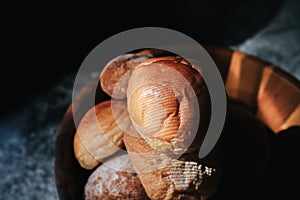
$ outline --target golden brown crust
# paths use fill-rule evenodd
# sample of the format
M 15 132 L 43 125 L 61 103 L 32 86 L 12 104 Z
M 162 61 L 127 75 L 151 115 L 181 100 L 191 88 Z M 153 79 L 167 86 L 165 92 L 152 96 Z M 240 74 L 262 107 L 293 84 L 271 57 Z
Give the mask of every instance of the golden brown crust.
M 125 106 L 124 112 L 117 113 L 104 114 L 109 116 L 103 124 L 103 135 L 119 135 L 115 133 L 109 133 L 111 128 L 127 133 L 120 135 L 124 142 L 135 170 L 148 196 L 152 199 L 205 199 L 211 196 L 217 185 L 219 176 L 208 177 L 215 173 L 214 169 L 219 167 L 219 163 L 214 162 L 217 156 L 213 156 L 212 161 L 207 162 L 205 167 L 199 159 L 197 151 L 202 143 L 210 118 L 210 101 L 207 88 L 199 72 L 186 60 L 178 56 L 164 56 L 156 58 L 148 58 L 152 55 L 143 54 L 133 54 L 120 56 L 108 63 L 101 75 L 101 86 L 103 90 L 114 98 L 121 99 L 127 98 L 127 111 Z M 93 144 L 91 140 L 92 152 L 103 151 L 111 153 L 115 152 Z M 128 184 L 127 175 L 116 173 L 124 178 Z M 77 144 L 83 146 L 84 139 Z M 75 135 L 74 144 L 78 137 Z M 100 199 L 107 198 L 103 195 Z M 108 198 L 116 198 L 114 195 Z M 104 128 L 109 124 L 109 128 Z M 94 165 L 94 161 L 89 162 Z M 92 185 L 97 183 L 92 181 Z M 117 126 L 121 124 L 122 128 Z
M 141 138 L 137 136 L 133 136 L 125 134 L 124 137 L 124 141 L 127 150 L 130 156 L 130 160 L 132 161 L 133 166 L 137 173 L 141 182 L 145 189 L 148 196 L 152 199 L 164 199 L 168 194 L 169 185 L 167 183 L 161 176 L 161 170 L 156 166 L 160 165 L 159 161 L 155 155 L 155 151 Z
M 127 96 L 128 100 L 127 104 L 129 113 L 134 126 L 144 139 L 151 139 L 150 145 L 156 148 L 168 148 L 175 153 L 180 153 L 187 150 L 192 143 L 192 148 L 199 148 L 205 135 L 206 130 L 210 117 L 210 101 L 207 89 L 203 80 L 199 72 L 192 67 L 192 65 L 182 58 L 173 56 L 154 58 L 146 60 L 136 67 L 131 76 L 127 90 Z M 200 114 L 200 124 L 191 122 L 197 120 Z M 198 134 L 196 135 L 198 124 L 199 125 Z M 197 137 L 194 142 L 192 140 Z
M 128 80 L 131 74 L 131 70 L 144 60 L 148 59 L 150 55 L 136 54 L 125 54 L 117 57 L 110 61 L 104 68 L 101 74 L 100 75 L 100 83 L 102 90 L 112 97 L 118 99 L 122 99 L 126 98 L 126 91 Z
M 204 82 L 199 72 L 186 60 L 176 56 L 169 56 L 165 57 L 154 58 L 146 60 L 137 66 L 130 77 L 127 90 L 127 102 L 128 110 L 132 123 L 138 133 L 124 136 L 124 142 L 131 159 L 134 167 L 148 195 L 152 199 L 206 199 L 213 194 L 220 180 L 219 176 L 214 176 L 214 169 L 219 170 L 220 164 L 214 160 L 218 159 L 218 155 L 214 155 L 209 162 L 205 162 L 206 166 L 202 165 L 202 161 L 198 157 L 198 152 L 196 151 L 202 143 L 209 122 L 210 114 L 210 101 L 208 91 Z M 200 123 L 196 115 L 200 113 L 201 117 Z M 206 187 L 203 183 L 208 184 L 212 189 Z M 201 110 L 196 110 L 198 105 Z
M 80 122 L 74 137 L 74 149 L 75 155 L 78 161 L 82 167 L 87 169 L 91 169 L 98 165 L 101 160 L 109 156 L 115 152 L 123 146 L 123 132 L 118 126 L 115 121 L 115 117 L 116 115 L 121 122 L 124 119 L 128 118 L 128 115 L 126 107 L 126 102 L 120 101 L 114 101 L 113 105 L 118 108 L 113 115 L 111 103 L 112 104 L 110 100 L 109 100 L 98 104 L 87 112 Z
M 221 157 L 214 152 L 207 157 L 206 160 L 199 160 L 197 151 L 183 155 L 177 160 L 155 151 L 141 138 L 136 135 L 136 136 L 124 134 L 124 141 L 131 160 L 141 182 L 145 189 L 148 196 L 152 199 L 158 200 L 181 199 L 200 199 L 202 200 L 207 199 L 215 193 L 222 174 L 220 166 Z M 203 164 L 218 166 L 218 172 L 213 169 Z

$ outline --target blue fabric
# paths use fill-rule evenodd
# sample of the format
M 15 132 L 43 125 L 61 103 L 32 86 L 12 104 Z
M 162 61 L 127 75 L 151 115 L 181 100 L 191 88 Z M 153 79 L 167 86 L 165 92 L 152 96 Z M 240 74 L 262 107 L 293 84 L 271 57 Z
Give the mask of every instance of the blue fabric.
M 241 43 L 230 47 L 248 54 L 256 56 L 265 60 L 283 69 L 291 74 L 300 80 L 300 22 L 299 1 L 295 0 L 286 1 L 280 12 L 278 14 L 266 27 L 259 31 L 253 36 L 247 39 Z

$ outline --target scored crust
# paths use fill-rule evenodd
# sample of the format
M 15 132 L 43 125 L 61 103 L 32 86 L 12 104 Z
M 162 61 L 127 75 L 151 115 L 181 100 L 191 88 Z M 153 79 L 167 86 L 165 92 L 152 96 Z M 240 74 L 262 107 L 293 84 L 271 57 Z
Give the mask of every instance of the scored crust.
M 181 199 L 185 199 L 189 200 L 198 199 L 204 200 L 210 198 L 215 193 L 223 171 L 220 168 L 220 155 L 211 155 L 205 160 L 199 160 L 197 151 L 182 155 L 178 160 L 170 158 L 166 155 L 158 153 L 149 146 L 145 140 L 135 135 L 124 134 L 124 142 L 134 168 L 138 175 L 138 176 L 150 199 L 160 200 Z M 206 165 L 215 167 L 217 168 L 208 167 Z M 214 151 L 213 154 L 217 154 Z
M 202 143 L 204 137 L 209 123 L 210 115 L 210 101 L 208 91 L 204 82 L 199 72 L 193 68 L 191 64 L 183 58 L 172 56 L 148 59 L 137 66 L 130 77 L 127 90 L 127 104 L 132 123 L 142 137 L 148 142 L 150 146 L 163 149 L 167 148 L 175 154 L 180 154 L 186 151 L 190 148 L 199 148 Z M 200 119 L 200 123 L 195 122 Z
M 132 161 L 134 167 L 148 195 L 152 199 L 206 199 L 212 196 L 220 179 L 220 164 L 218 161 L 220 155 L 215 155 L 206 162 L 204 166 L 198 156 L 198 151 L 205 136 L 206 130 L 208 126 L 210 117 L 210 101 L 207 88 L 200 74 L 188 61 L 177 56 L 168 56 L 156 58 L 148 59 L 138 65 L 132 73 L 128 83 L 127 94 L 127 104 L 129 115 L 137 134 L 124 134 L 124 143 Z M 200 118 L 196 117 L 200 112 Z
M 116 115 L 109 114 L 105 124 L 113 124 L 113 131 L 117 126 L 120 137 L 124 142 L 134 169 L 146 193 L 150 199 L 199 199 L 203 200 L 212 196 L 219 182 L 220 172 L 219 154 L 213 154 L 209 159 L 199 160 L 198 151 L 203 141 L 210 119 L 210 100 L 207 88 L 198 70 L 188 61 L 178 56 L 165 56 L 151 59 L 148 55 L 131 54 L 120 56 L 108 63 L 100 77 L 100 83 L 103 90 L 113 98 L 127 100 L 124 111 Z M 91 143 L 92 150 L 84 152 L 83 148 L 75 148 L 75 152 L 81 150 L 92 163 L 101 159 L 93 157 L 85 152 L 104 151 L 110 155 L 116 150 L 97 146 Z M 117 120 L 121 124 L 128 123 L 125 133 L 118 126 Z M 124 177 L 127 185 L 127 175 L 111 172 Z M 107 137 L 111 134 L 119 138 L 117 133 L 107 133 Z M 104 183 L 98 180 L 98 182 L 92 181 L 94 185 Z M 111 129 L 104 130 L 104 135 Z M 82 146 L 83 140 L 77 144 Z M 102 190 L 102 194 L 110 193 Z M 114 120 L 113 116 L 120 116 Z M 102 171 L 107 171 L 102 166 Z M 76 157 L 80 161 L 80 156 Z M 126 194 L 123 198 L 127 199 Z M 110 196 L 111 199 L 116 197 Z

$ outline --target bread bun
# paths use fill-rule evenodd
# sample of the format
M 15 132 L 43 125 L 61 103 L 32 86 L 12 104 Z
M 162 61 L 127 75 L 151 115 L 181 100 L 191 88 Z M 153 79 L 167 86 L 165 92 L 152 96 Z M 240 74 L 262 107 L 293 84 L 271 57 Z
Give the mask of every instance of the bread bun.
M 204 82 L 199 72 L 187 61 L 179 57 L 171 56 L 149 59 L 143 62 L 135 68 L 129 80 L 127 91 L 127 101 L 128 111 L 132 122 L 136 130 L 143 138 L 147 140 L 148 144 L 156 149 L 161 149 L 168 150 L 175 154 L 181 154 L 192 148 L 196 149 L 200 147 L 206 132 L 209 123 L 210 115 L 210 101 L 208 91 Z
M 134 167 L 148 195 L 152 199 L 206 199 L 212 196 L 215 191 L 220 180 L 221 171 L 219 153 L 213 153 L 210 158 L 203 162 L 198 157 L 198 151 L 203 141 L 209 123 L 210 115 L 210 101 L 207 88 L 199 72 L 186 60 L 176 56 L 167 56 L 158 58 L 148 59 L 138 65 L 132 73 L 128 83 L 127 94 L 127 104 L 129 115 L 137 134 L 125 134 L 124 139 L 125 145 L 132 161 Z M 201 119 L 198 117 L 200 112 Z M 206 183 L 209 187 L 205 186 Z
M 131 70 L 135 68 L 138 64 L 152 56 L 149 52 L 148 54 L 144 53 L 146 54 L 126 54 L 118 56 L 106 64 L 100 75 L 100 83 L 102 90 L 112 97 L 118 99 L 122 99 L 126 98 L 126 92 L 128 80 L 131 74 Z
M 88 200 L 143 200 L 149 199 L 137 175 L 134 171 L 130 160 L 127 154 L 116 156 L 109 160 L 100 166 L 92 173 L 87 182 L 84 189 L 85 195 L 85 199 Z
M 173 159 L 164 154 L 161 154 L 151 148 L 145 140 L 132 133 L 130 134 L 124 134 L 124 141 L 131 160 L 141 182 L 146 191 L 147 195 L 152 199 L 157 200 L 164 199 L 185 199 L 190 200 L 197 199 L 206 200 L 213 196 L 217 190 L 222 177 L 222 157 L 220 145 L 216 145 L 212 152 L 211 152 L 203 159 L 198 159 L 198 151 L 195 151 L 184 154 L 178 159 Z M 212 166 L 215 168 L 208 167 L 206 166 Z
M 78 161 L 83 168 L 87 169 L 91 169 L 98 165 L 101 160 L 113 154 L 123 146 L 123 132 L 116 123 L 116 120 L 120 120 L 126 128 L 130 124 L 130 120 L 128 119 L 128 115 L 126 106 L 126 102 L 122 101 L 113 101 L 113 104 L 116 109 L 113 116 L 112 105 L 112 101 L 108 100 L 98 104 L 94 107 L 89 110 L 84 116 L 80 122 L 75 135 L 73 144 L 75 156 Z M 117 119 L 114 118 L 117 116 Z

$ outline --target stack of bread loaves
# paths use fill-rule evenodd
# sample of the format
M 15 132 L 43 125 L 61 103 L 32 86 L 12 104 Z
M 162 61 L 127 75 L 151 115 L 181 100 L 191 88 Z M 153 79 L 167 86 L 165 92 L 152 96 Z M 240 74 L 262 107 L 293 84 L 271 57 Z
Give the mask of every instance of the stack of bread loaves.
M 144 50 L 136 53 L 130 53 L 118 56 L 107 64 L 100 75 L 100 85 L 103 91 L 110 95 L 111 99 L 99 103 L 87 112 L 79 123 L 74 139 L 74 150 L 76 158 L 83 168 L 94 170 L 87 182 L 85 188 L 85 199 L 152 199 L 156 200 L 163 199 L 209 199 L 216 191 L 222 175 L 221 156 L 218 143 L 206 158 L 200 159 L 198 153 L 205 136 L 210 120 L 210 97 L 205 83 L 198 68 L 182 57 L 160 50 Z

